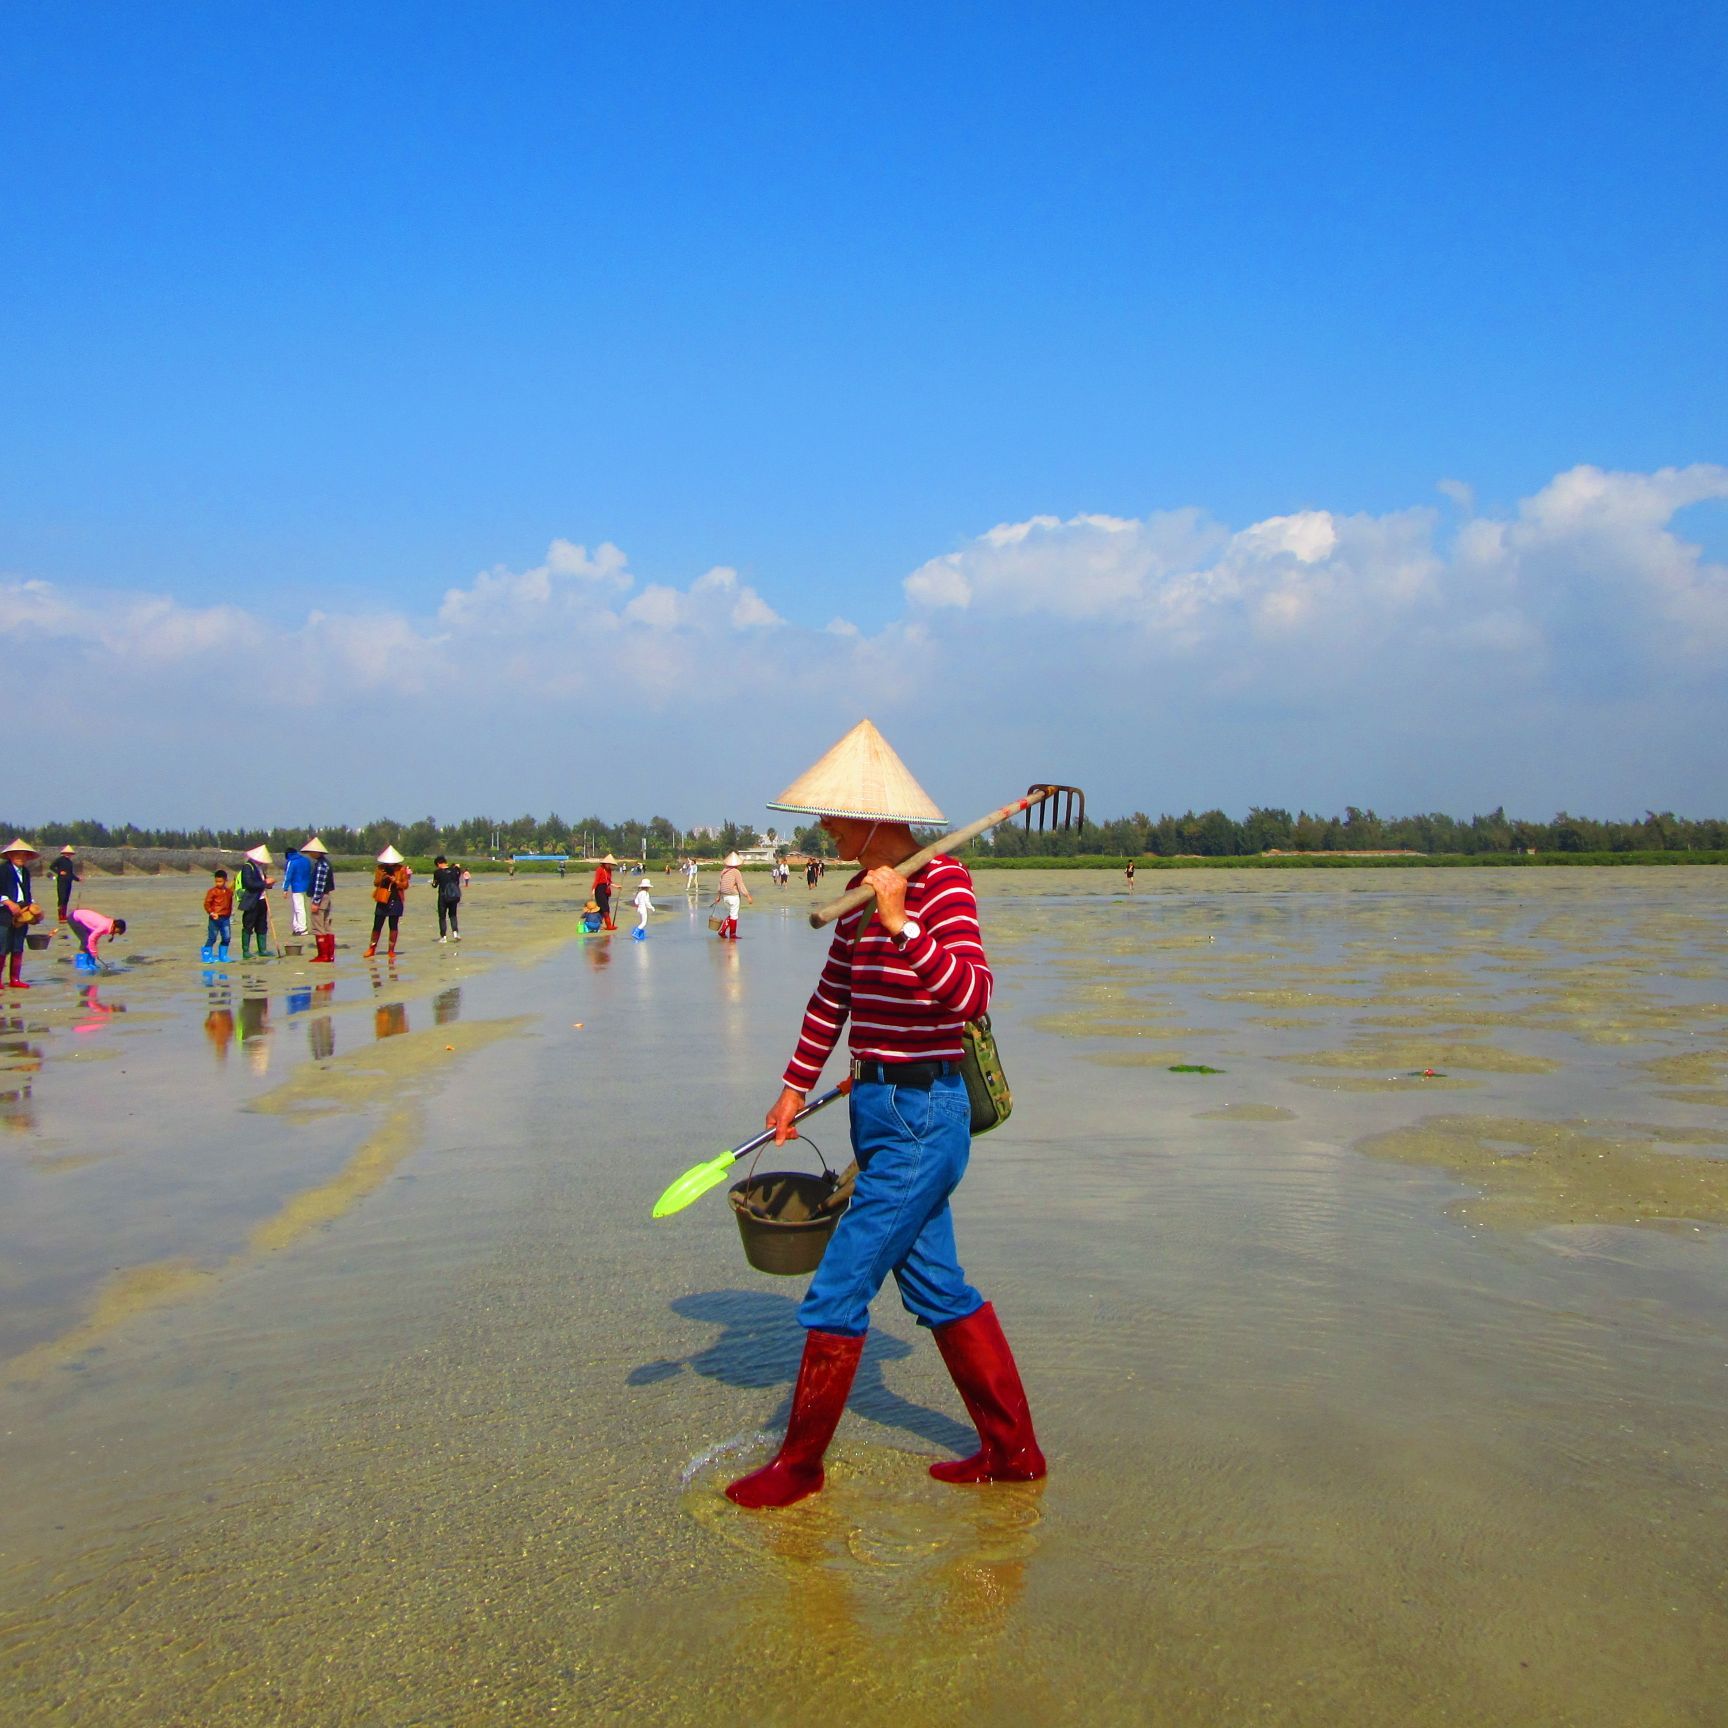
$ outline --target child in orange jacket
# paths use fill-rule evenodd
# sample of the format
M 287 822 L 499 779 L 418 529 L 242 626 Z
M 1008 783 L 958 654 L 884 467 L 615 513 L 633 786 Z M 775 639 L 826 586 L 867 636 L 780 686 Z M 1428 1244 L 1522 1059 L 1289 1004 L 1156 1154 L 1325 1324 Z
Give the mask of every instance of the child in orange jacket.
M 203 904 L 207 917 L 206 941 L 201 950 L 201 959 L 206 962 L 215 961 L 228 962 L 231 937 L 231 918 L 234 896 L 225 870 L 219 869 L 214 872 L 214 884 L 206 893 Z

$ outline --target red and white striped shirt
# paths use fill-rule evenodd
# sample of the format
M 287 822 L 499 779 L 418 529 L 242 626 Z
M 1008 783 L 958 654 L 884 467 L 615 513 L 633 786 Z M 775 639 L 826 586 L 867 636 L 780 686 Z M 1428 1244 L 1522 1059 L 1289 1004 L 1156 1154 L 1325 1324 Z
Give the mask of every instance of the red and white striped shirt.
M 881 924 L 872 905 L 862 930 L 863 909 L 849 913 L 838 920 L 826 964 L 805 1013 L 797 1048 L 783 1076 L 785 1085 L 804 1093 L 813 1088 L 849 1016 L 851 1056 L 886 1062 L 962 1059 L 964 1023 L 988 1010 L 993 981 L 981 940 L 976 902 L 968 870 L 955 859 L 940 854 L 908 881 L 905 915 L 919 925 L 920 933 L 898 948 Z M 849 886 L 864 880 L 861 872 Z

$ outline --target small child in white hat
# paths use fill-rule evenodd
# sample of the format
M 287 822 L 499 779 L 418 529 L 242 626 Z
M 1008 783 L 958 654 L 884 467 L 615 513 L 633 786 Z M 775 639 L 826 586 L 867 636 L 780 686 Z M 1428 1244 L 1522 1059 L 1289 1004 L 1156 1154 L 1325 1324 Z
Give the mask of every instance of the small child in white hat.
M 633 933 L 633 941 L 643 941 L 647 939 L 647 922 L 649 914 L 657 909 L 652 904 L 650 879 L 645 875 L 639 878 L 632 900 L 632 904 L 638 914 L 638 924 Z

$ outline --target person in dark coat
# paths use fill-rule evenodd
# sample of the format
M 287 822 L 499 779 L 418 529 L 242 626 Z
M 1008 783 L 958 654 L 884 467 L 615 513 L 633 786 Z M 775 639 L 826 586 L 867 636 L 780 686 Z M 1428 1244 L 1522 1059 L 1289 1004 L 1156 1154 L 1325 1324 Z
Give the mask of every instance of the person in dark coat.
M 269 921 L 268 891 L 274 886 L 274 879 L 268 875 L 268 867 L 273 863 L 267 846 L 261 844 L 245 854 L 238 873 L 237 899 L 241 912 L 243 961 L 251 958 L 251 943 L 256 938 L 258 958 L 272 957 L 268 941 Z
M 57 903 L 57 922 L 64 925 L 68 920 L 70 902 L 74 886 L 80 879 L 75 860 L 75 848 L 69 844 L 64 846 L 48 868 L 55 879 Z
M 31 987 L 21 976 L 21 965 L 28 930 L 42 915 L 33 900 L 30 864 L 39 859 L 39 852 L 20 838 L 15 838 L 0 854 L 0 957 L 9 960 L 9 986 L 16 989 L 27 989 Z
M 462 937 L 458 924 L 459 905 L 462 897 L 462 880 L 463 872 L 459 866 L 451 865 L 442 854 L 434 860 L 433 878 L 436 892 L 440 944 L 452 939 L 460 942 Z

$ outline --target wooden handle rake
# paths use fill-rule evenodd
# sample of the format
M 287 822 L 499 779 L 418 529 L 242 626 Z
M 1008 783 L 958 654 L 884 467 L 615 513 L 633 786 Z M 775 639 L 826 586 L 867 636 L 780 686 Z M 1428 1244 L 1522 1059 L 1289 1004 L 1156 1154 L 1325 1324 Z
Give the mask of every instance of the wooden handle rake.
M 965 826 L 946 835 L 894 866 L 897 872 L 908 879 L 933 858 L 1018 815 L 1023 815 L 1028 832 L 1032 831 L 1034 810 L 1038 816 L 1037 829 L 1070 832 L 1084 825 L 1085 795 L 1078 787 L 1048 783 L 1034 783 L 1022 797 Z M 851 911 L 874 903 L 874 891 L 863 884 L 808 914 L 811 928 L 820 929 Z

